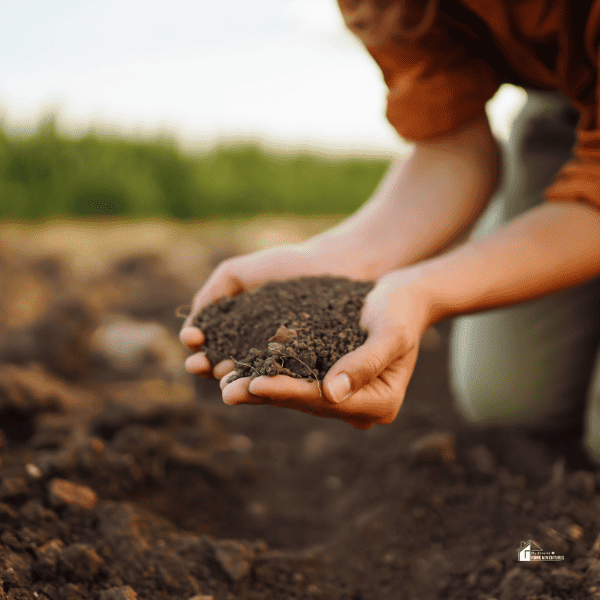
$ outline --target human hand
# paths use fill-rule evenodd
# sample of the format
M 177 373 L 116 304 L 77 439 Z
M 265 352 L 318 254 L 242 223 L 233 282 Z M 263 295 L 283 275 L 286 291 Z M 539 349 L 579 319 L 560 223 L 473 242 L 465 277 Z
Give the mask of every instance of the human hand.
M 315 382 L 279 375 L 272 377 L 241 378 L 227 384 L 230 372 L 224 373 L 220 382 L 224 402 L 228 404 L 264 404 L 293 409 L 318 416 L 338 418 L 359 429 L 369 429 L 375 424 L 389 424 L 395 419 L 401 406 L 417 360 L 420 339 L 428 325 L 429 313 L 425 295 L 418 288 L 418 269 L 410 268 L 392 272 L 378 280 L 371 292 L 366 296 L 359 325 L 369 333 L 363 345 L 339 359 L 331 368 L 325 377 L 322 387 Z
M 194 352 L 185 362 L 185 367 L 188 372 L 204 377 L 212 377 L 221 378 L 235 368 L 233 360 L 224 360 L 213 366 L 201 348 L 205 341 L 204 333 L 193 324 L 195 318 L 205 306 L 218 299 L 227 296 L 232 296 L 257 287 L 269 280 L 285 279 L 316 274 L 319 264 L 323 268 L 322 262 L 310 252 L 305 245 L 287 245 L 260 251 L 226 260 L 219 265 L 194 297 L 190 313 L 184 322 L 180 334 L 180 341 Z

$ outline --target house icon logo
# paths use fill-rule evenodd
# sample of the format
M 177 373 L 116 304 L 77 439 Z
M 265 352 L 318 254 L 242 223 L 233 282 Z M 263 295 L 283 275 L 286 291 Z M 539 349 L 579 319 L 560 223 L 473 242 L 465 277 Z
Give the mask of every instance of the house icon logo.
M 519 561 L 545 561 L 564 560 L 564 556 L 558 555 L 554 552 L 545 552 L 533 539 L 525 542 L 521 542 L 521 546 L 517 550 Z
M 521 542 L 521 546 L 518 550 L 518 561 L 531 561 L 531 551 L 533 547 L 534 552 L 539 551 L 544 551 L 538 544 L 531 540 L 530 540 L 526 542 Z

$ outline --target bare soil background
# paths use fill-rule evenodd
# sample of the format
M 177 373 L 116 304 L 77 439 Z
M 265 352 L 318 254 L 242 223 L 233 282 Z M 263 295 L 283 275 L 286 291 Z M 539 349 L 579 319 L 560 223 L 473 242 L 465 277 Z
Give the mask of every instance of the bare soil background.
M 427 331 L 404 405 L 395 423 L 361 432 L 339 422 L 269 407 L 223 405 L 217 382 L 193 378 L 182 370 L 186 354 L 177 339 L 176 307 L 186 303 L 219 261 L 227 256 L 299 240 L 332 224 L 335 220 L 267 219 L 179 225 L 158 222 L 7 224 L 0 228 L 0 599 L 248 599 L 327 598 L 345 600 L 388 599 L 547 600 L 600 598 L 600 473 L 577 454 L 575 436 L 551 446 L 516 431 L 475 430 L 466 426 L 455 413 L 447 383 L 448 321 Z M 528 539 L 565 560 L 549 562 L 518 562 L 517 549 Z

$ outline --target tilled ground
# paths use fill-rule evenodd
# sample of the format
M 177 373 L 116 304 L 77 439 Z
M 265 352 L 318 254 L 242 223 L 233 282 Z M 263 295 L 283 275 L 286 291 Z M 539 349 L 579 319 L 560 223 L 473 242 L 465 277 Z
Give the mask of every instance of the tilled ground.
M 130 255 L 81 280 L 74 277 L 64 260 L 46 256 L 0 255 L 0 447 L 0 598 L 124 600 L 129 599 L 358 599 L 543 600 L 600 598 L 600 473 L 575 455 L 575 441 L 562 444 L 568 455 L 515 431 L 468 429 L 455 414 L 446 384 L 447 321 L 427 332 L 405 404 L 394 424 L 360 432 L 343 423 L 270 407 L 223 405 L 217 381 L 194 380 L 182 371 L 186 354 L 177 342 L 176 306 L 188 303 L 193 292 L 167 268 L 160 256 Z M 516 550 L 528 539 L 563 560 L 520 562 Z

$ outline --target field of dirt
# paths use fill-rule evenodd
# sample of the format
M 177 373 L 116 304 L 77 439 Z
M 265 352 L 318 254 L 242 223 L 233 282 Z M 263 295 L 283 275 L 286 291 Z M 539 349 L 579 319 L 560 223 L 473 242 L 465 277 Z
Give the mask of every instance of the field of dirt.
M 406 400 L 394 424 L 361 431 L 343 423 L 267 406 L 228 406 L 223 403 L 217 381 L 194 378 L 182 369 L 187 353 L 176 338 L 181 322 L 174 309 L 186 303 L 218 263 L 226 256 L 299 240 L 332 224 L 336 219 L 294 220 L 264 218 L 256 221 L 176 225 L 165 223 L 50 223 L 41 227 L 0 223 L 0 598 L 31 600 L 268 600 L 272 599 L 393 600 L 600 600 L 600 473 L 576 452 L 576 437 L 546 443 L 515 431 L 469 429 L 454 412 L 447 382 L 447 344 L 450 322 L 441 322 L 426 332 Z M 528 542 L 549 560 L 520 561 L 518 551 Z

